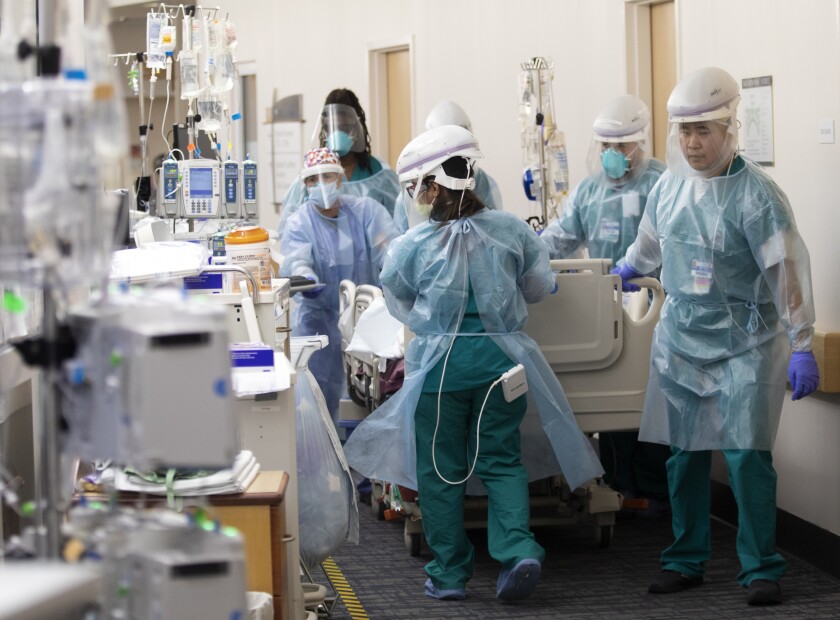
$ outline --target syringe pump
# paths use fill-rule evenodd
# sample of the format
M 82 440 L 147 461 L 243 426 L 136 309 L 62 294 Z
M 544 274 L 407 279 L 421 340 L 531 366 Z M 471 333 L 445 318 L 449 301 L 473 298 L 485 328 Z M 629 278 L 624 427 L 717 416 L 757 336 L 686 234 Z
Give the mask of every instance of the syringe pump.
M 244 215 L 247 217 L 258 217 L 257 206 L 257 166 L 256 162 L 247 157 L 242 165 L 243 173 L 243 197 Z
M 239 172 L 240 168 L 238 162 L 229 160 L 224 163 L 224 187 L 223 200 L 224 210 L 227 217 L 234 218 L 238 217 L 240 197 L 239 190 Z

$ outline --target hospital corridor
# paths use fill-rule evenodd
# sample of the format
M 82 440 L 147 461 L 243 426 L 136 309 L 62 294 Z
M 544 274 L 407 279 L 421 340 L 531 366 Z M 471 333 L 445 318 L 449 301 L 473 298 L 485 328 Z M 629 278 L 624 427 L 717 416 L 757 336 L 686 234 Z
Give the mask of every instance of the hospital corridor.
M 211 5 L 129 0 L 0 0 L 0 620 L 366 620 L 461 618 L 840 618 L 840 290 L 832 279 L 840 260 L 836 175 L 840 167 L 840 0 L 344 0 L 219 0 Z

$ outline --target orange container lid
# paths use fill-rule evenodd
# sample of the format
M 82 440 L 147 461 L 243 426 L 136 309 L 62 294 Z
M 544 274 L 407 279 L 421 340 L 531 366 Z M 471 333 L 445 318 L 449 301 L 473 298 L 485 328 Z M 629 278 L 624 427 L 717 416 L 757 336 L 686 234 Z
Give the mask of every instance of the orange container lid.
M 232 231 L 226 235 L 224 239 L 226 244 L 245 244 L 258 243 L 268 241 L 269 237 L 268 231 L 261 227 L 244 227 Z

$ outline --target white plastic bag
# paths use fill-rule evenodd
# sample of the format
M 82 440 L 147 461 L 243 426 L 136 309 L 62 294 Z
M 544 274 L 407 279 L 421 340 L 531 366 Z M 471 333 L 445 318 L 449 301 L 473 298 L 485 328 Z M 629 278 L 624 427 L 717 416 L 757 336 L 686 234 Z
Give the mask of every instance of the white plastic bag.
M 295 386 L 297 463 L 300 548 L 301 561 L 310 570 L 331 555 L 345 539 L 352 543 L 358 543 L 358 512 L 353 481 L 321 391 L 312 373 L 306 368 L 298 367 L 298 381 Z

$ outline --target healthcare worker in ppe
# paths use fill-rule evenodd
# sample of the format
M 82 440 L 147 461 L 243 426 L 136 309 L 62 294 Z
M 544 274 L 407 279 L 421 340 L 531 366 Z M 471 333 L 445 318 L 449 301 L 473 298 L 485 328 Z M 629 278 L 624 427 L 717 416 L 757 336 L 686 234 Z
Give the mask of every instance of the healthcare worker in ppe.
M 737 548 L 742 570 L 737 579 L 747 589 L 748 604 L 774 604 L 782 601 L 779 583 L 787 564 L 775 548 L 776 478 L 771 455 L 785 392 L 786 366 L 795 401 L 816 390 L 820 376 L 811 350 L 814 316 L 808 251 L 798 231 L 787 196 L 762 169 L 738 155 L 736 111 L 740 96 L 737 82 L 725 70 L 709 67 L 690 73 L 677 84 L 668 101 L 670 128 L 666 153 L 668 168 L 650 194 L 637 238 L 628 250 L 625 264 L 618 270 L 625 288 L 633 288 L 632 278 L 661 268 L 661 279 L 668 294 L 652 343 L 650 380 L 639 438 L 671 445 L 674 452 L 667 465 L 675 542 L 661 553 L 662 571 L 648 588 L 651 593 L 672 593 L 701 584 L 710 549 L 710 450 L 722 450 L 739 513 Z
M 553 220 L 539 237 L 548 247 L 551 259 L 577 258 L 586 249 L 591 258 L 607 258 L 617 265 L 635 238 L 646 205 L 647 195 L 665 169 L 665 164 L 649 156 L 649 128 L 651 116 L 646 103 L 632 95 L 622 95 L 611 100 L 598 114 L 593 125 L 593 136 L 587 161 L 589 174 L 575 190 L 560 218 Z M 649 515 L 655 515 L 667 511 L 668 489 L 665 463 L 670 455 L 668 446 L 638 441 L 637 431 L 618 432 L 603 432 L 599 434 L 600 457 L 606 471 L 605 480 L 626 497 L 643 497 L 650 501 Z
M 345 178 L 339 190 L 344 195 L 370 198 L 383 205 L 389 214 L 393 215 L 395 201 L 400 189 L 396 174 L 386 163 L 371 154 L 370 141 L 365 114 L 355 94 L 350 89 L 335 89 L 328 94 L 316 131 L 318 146 L 327 147 L 339 155 Z M 295 180 L 282 200 L 283 209 L 280 220 L 279 229 L 281 234 L 289 218 L 308 197 L 303 181 Z
M 332 421 L 336 422 L 340 397 L 346 383 L 340 347 L 339 320 L 339 282 L 346 278 L 358 285 L 369 284 L 380 286 L 379 275 L 389 243 L 397 234 L 392 219 L 382 205 L 370 199 L 341 194 L 343 168 L 337 154 L 325 147 L 307 152 L 300 178 L 307 190 L 307 199 L 288 221 L 282 232 L 281 253 L 284 258 L 280 272 L 285 276 L 301 276 L 309 278 L 323 286 L 316 290 L 300 292 L 292 319 L 292 336 L 328 335 L 330 344 L 312 357 L 308 365 L 323 392 Z
M 508 601 L 527 597 L 537 584 L 544 552 L 529 530 L 528 481 L 563 472 L 572 489 L 604 472 L 588 440 L 579 429 L 561 387 L 535 342 L 522 331 L 527 318 L 526 304 L 536 302 L 554 291 L 556 284 L 545 249 L 532 229 L 512 214 L 485 208 L 475 195 L 472 169 L 481 154 L 475 137 L 464 128 L 448 124 L 425 132 L 407 144 L 398 161 L 398 172 L 409 194 L 429 218 L 393 242 L 381 276 L 387 309 L 415 333 L 406 351 L 406 377 L 402 389 L 360 423 L 344 447 L 350 465 L 365 475 L 418 490 L 423 513 L 424 534 L 435 558 L 426 565 L 425 594 L 437 599 L 462 599 L 473 572 L 473 548 L 464 530 L 463 502 L 472 472 L 482 481 L 488 496 L 488 541 L 490 555 L 503 565 L 496 587 L 497 598 Z M 523 364 L 530 396 L 515 395 L 506 400 L 499 378 L 517 364 Z M 538 423 L 521 426 L 524 417 Z
M 456 125 L 464 128 L 472 132 L 471 123 L 465 111 L 455 102 L 448 100 L 442 100 L 432 108 L 426 119 L 425 129 L 429 130 L 444 125 Z M 501 194 L 496 181 L 481 168 L 476 167 L 474 171 L 475 187 L 474 192 L 485 208 L 496 210 L 503 210 Z M 407 196 L 406 191 L 401 191 L 396 199 L 393 216 L 396 225 L 400 232 L 404 232 L 411 226 L 427 219 L 420 213 L 412 209 L 413 199 Z

